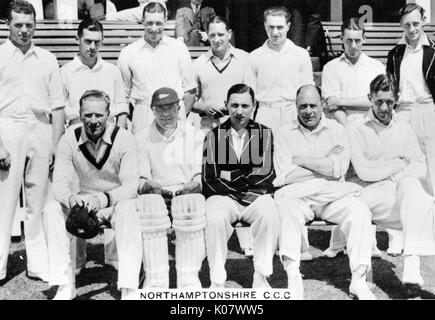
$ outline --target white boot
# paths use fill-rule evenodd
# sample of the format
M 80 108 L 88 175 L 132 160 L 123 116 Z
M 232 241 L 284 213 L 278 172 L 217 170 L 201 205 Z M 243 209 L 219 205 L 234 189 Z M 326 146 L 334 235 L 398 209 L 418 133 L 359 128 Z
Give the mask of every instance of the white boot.
M 367 266 L 360 266 L 357 270 L 352 273 L 352 278 L 351 283 L 349 289 L 349 293 L 351 298 L 355 298 L 359 300 L 376 300 L 375 295 L 371 291 L 368 285 L 366 280 L 367 272 Z
M 291 300 L 303 300 L 304 292 L 303 281 L 302 276 L 299 269 L 299 265 L 296 261 L 291 261 L 285 268 L 288 279 L 288 286 L 287 286 L 290 291 L 291 295 Z
M 403 240 L 402 231 L 396 230 L 386 229 L 388 235 L 389 241 L 389 245 L 386 253 L 392 256 L 398 256 L 402 254 L 403 248 Z
M 257 289 L 270 289 L 271 287 L 267 280 L 266 276 L 265 276 L 260 273 L 256 271 L 254 273 L 253 279 L 252 288 Z
M 59 287 L 56 294 L 52 300 L 73 300 L 77 295 L 77 290 L 74 283 L 70 285 L 63 285 L 59 286 Z
M 136 300 L 135 293 L 136 291 L 132 289 L 126 288 L 122 288 L 121 291 L 121 300 Z
M 336 256 L 344 251 L 344 249 L 343 248 L 335 249 L 331 247 L 329 247 L 324 251 L 322 253 L 322 257 L 325 258 L 331 259 L 336 257 Z

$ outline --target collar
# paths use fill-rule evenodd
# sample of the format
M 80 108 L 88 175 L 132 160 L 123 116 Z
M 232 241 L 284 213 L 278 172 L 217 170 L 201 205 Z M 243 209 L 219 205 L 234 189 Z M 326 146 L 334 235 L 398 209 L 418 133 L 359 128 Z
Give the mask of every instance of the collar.
M 239 133 L 232 127 L 231 128 L 231 134 L 232 136 L 243 140 L 244 139 L 245 139 L 247 132 L 246 130 L 245 130 L 240 137 Z
M 82 69 L 88 69 L 86 70 L 96 71 L 102 68 L 102 58 L 100 57 L 98 57 L 97 62 L 93 68 L 91 69 L 81 61 L 81 60 L 78 53 L 77 55 L 75 55 L 72 61 L 73 67 L 73 71 L 78 71 Z
M 111 140 L 111 136 L 114 129 L 114 125 L 110 123 L 107 123 L 106 129 L 102 137 L 97 141 L 96 145 L 99 145 L 101 142 L 102 141 L 109 145 L 112 145 L 113 141 Z M 84 127 L 81 131 L 81 135 L 79 141 L 79 146 L 87 143 L 88 142 L 93 143 L 88 137 L 85 130 L 84 131 Z
M 290 122 L 291 126 L 291 129 L 294 130 L 298 129 L 302 131 L 304 133 L 312 134 L 328 128 L 327 123 L 327 121 L 324 115 L 322 114 L 318 127 L 312 131 L 309 130 L 303 126 L 302 125 L 299 120 L 299 118 L 297 117 Z
M 145 49 L 143 48 L 151 49 L 155 49 L 162 45 L 167 45 L 169 41 L 169 37 L 165 35 L 164 34 L 161 40 L 158 45 L 154 48 L 146 41 L 145 40 L 143 35 L 141 38 L 137 41 L 139 41 L 139 45 L 140 49 Z
M 349 59 L 346 56 L 344 52 L 340 57 L 339 56 L 340 61 L 347 63 L 352 66 L 356 66 L 357 65 L 362 64 L 367 57 L 367 55 L 363 52 L 361 52 L 360 56 L 356 64 L 355 65 L 351 63 Z
M 222 61 L 228 60 L 227 59 L 231 56 L 237 59 L 237 54 L 234 47 L 230 44 L 229 46 L 229 50 L 226 53 L 223 60 Z M 213 53 L 212 48 L 211 47 L 205 54 L 208 61 L 214 58 L 221 60 Z
M 225 130 L 232 129 L 231 120 L 231 118 L 228 118 L 225 122 L 221 124 L 218 128 L 225 129 Z M 259 125 L 254 121 L 255 120 L 250 119 L 246 127 L 246 128 L 248 131 L 252 129 L 257 128 L 255 127 Z
M 277 53 L 284 53 L 290 50 L 291 50 L 297 46 L 289 39 L 286 39 L 286 40 L 283 46 L 279 52 Z M 271 49 L 268 45 L 269 40 L 266 40 L 264 44 L 263 43 L 263 48 L 264 48 L 269 51 L 273 52 L 277 52 L 275 50 Z
M 364 123 L 372 123 L 375 125 L 377 125 L 383 127 L 388 127 L 392 125 L 398 121 L 397 115 L 396 115 L 395 111 L 393 111 L 392 118 L 389 124 L 387 125 L 384 124 L 377 119 L 374 114 L 372 108 L 370 108 L 370 109 L 367 113 L 364 119 Z
M 430 46 L 430 43 L 428 38 L 425 32 L 422 32 L 421 37 L 420 35 L 419 41 L 415 49 L 412 49 L 410 45 L 408 43 L 405 32 L 403 32 L 402 36 L 398 44 L 406 45 L 406 48 L 408 48 L 412 50 L 418 50 L 423 46 Z
M 20 49 L 14 45 L 10 39 L 8 38 L 5 42 L 6 48 L 11 52 L 9 53 L 13 53 L 17 51 L 21 53 L 22 53 Z M 37 47 L 35 46 L 33 42 L 32 42 L 30 47 L 26 54 L 24 55 L 28 55 L 32 54 L 37 58 L 39 58 Z

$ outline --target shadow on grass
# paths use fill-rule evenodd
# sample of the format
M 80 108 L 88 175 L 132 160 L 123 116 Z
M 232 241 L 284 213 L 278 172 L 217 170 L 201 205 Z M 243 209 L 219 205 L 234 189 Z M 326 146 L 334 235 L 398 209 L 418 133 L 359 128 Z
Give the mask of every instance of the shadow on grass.
M 27 264 L 26 253 L 24 249 L 19 250 L 15 251 L 11 254 L 9 254 L 7 268 L 7 275 L 5 279 L 1 281 L 0 280 L 0 285 L 4 285 L 5 284 L 23 272 L 25 272 L 27 268 Z
M 350 284 L 351 273 L 349 267 L 348 255 L 340 255 L 335 258 L 326 260 L 321 258 L 314 259 L 312 262 L 305 263 L 301 263 L 301 272 L 305 279 L 309 279 L 323 281 L 339 289 L 348 294 L 348 288 Z M 407 299 L 411 297 L 420 297 L 423 299 L 434 299 L 435 295 L 425 290 L 419 289 L 408 290 L 397 276 L 395 272 L 396 265 L 385 259 L 381 258 L 379 259 L 372 259 L 372 266 L 373 270 L 374 284 L 392 299 Z M 330 231 L 326 230 L 310 229 L 309 232 L 310 245 L 322 251 L 326 249 L 329 243 Z M 377 240 L 377 245 L 380 250 L 386 251 L 388 247 L 388 237 L 387 233 L 378 231 L 376 236 Z M 399 258 L 401 263 L 403 263 L 403 258 Z

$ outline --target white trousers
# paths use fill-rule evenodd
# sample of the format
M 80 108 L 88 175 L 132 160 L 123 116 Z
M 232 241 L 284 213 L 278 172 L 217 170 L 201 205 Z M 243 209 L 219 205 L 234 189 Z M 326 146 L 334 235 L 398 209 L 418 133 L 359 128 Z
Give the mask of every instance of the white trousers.
M 26 212 L 24 224 L 25 240 L 28 272 L 36 276 L 46 276 L 48 272 L 48 265 L 47 246 L 42 226 L 41 212 L 45 203 L 48 183 L 49 163 L 49 154 L 51 146 L 51 124 L 37 120 L 29 122 L 21 122 L 10 119 L 0 118 L 0 134 L 5 146 L 11 156 L 11 165 L 9 171 L 0 171 L 0 280 L 6 277 L 7 264 L 13 220 L 19 198 L 21 185 L 24 177 L 24 182 L 26 201 Z
M 403 246 L 404 255 L 413 255 L 430 256 L 435 254 L 435 209 L 433 197 L 427 194 L 423 188 L 421 182 L 415 178 L 405 178 L 397 183 L 387 180 L 374 183 L 366 187 L 361 197 L 370 209 L 373 215 L 372 220 L 377 225 L 396 230 L 402 230 Z M 345 240 L 344 235 L 340 233 L 335 235 L 334 248 L 344 247 L 343 245 Z
M 139 284 L 139 276 L 142 259 L 142 236 L 140 226 L 140 222 L 135 200 L 126 200 L 118 203 L 116 206 L 100 210 L 96 215 L 100 218 L 104 218 L 110 222 L 115 232 L 116 245 L 119 258 L 118 283 L 118 289 L 122 288 L 137 289 Z M 49 265 L 49 285 L 66 285 L 75 283 L 74 271 L 76 262 L 76 242 L 75 237 L 68 233 L 65 227 L 65 221 L 69 210 L 58 202 L 50 202 L 46 207 L 44 214 L 44 226 L 48 241 Z
M 290 102 L 285 102 L 274 104 L 268 104 L 260 102 L 259 105 L 256 116 L 254 120 L 272 129 L 273 133 L 281 126 L 287 123 L 292 121 L 296 116 L 296 108 L 294 104 Z
M 431 104 L 415 104 L 407 106 L 399 106 L 397 113 L 400 119 L 408 121 L 416 133 L 420 146 L 420 147 L 426 158 L 427 169 L 427 174 L 426 179 L 423 183 L 426 190 L 429 194 L 434 195 L 435 189 L 435 114 L 435 105 Z
M 306 223 L 316 218 L 338 224 L 339 228 L 346 235 L 350 267 L 353 273 L 359 266 L 363 266 L 371 267 L 371 215 L 368 208 L 359 197 L 353 195 L 349 195 L 331 202 L 324 207 L 318 207 L 316 203 L 316 196 L 311 194 L 309 202 L 301 199 L 296 199 L 288 197 L 282 197 L 275 200 L 281 217 L 280 248 L 280 256 L 286 256 L 295 261 L 300 261 L 301 249 L 301 240 L 303 229 Z M 322 198 L 321 193 L 318 198 Z
M 227 243 L 231 236 L 234 229 L 232 224 L 239 220 L 242 220 L 250 224 L 253 237 L 253 250 L 254 270 L 268 277 L 273 273 L 273 257 L 277 246 L 279 231 L 279 216 L 274 201 L 270 195 L 264 195 L 257 198 L 253 203 L 246 207 L 227 196 L 213 196 L 207 199 L 207 225 L 205 231 L 207 253 L 210 270 L 210 278 L 211 282 L 222 284 L 226 281 L 226 277 L 225 264 L 228 250 Z
M 151 125 L 155 117 L 152 109 L 149 104 L 140 102 L 135 104 L 132 118 L 132 132 L 137 133 L 143 129 Z M 181 121 L 186 121 L 186 115 L 184 102 L 181 99 L 180 104 L 180 108 L 178 112 L 178 116 Z

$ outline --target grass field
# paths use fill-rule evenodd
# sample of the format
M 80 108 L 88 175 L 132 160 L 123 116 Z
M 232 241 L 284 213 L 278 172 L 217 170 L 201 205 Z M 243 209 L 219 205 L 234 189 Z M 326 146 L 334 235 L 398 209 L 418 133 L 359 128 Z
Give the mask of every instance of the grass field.
M 347 256 L 343 255 L 331 260 L 326 260 L 319 257 L 322 251 L 328 246 L 331 227 L 310 227 L 309 234 L 311 247 L 310 251 L 315 258 L 312 262 L 301 262 L 301 271 L 304 277 L 305 299 L 310 300 L 347 300 L 350 275 Z M 88 261 L 86 267 L 76 279 L 79 295 L 77 299 L 84 300 L 112 300 L 121 298 L 116 286 L 117 271 L 111 267 L 104 265 L 103 246 L 103 237 L 99 236 L 87 243 Z M 49 287 L 46 283 L 30 279 L 26 275 L 26 260 L 24 246 L 24 241 L 15 239 L 12 244 L 8 266 L 8 277 L 0 288 L 0 299 L 15 300 L 42 300 L 51 299 L 56 291 L 56 287 Z M 381 259 L 373 259 L 375 294 L 379 299 L 389 300 L 409 298 L 408 293 L 401 284 L 402 266 L 403 259 L 399 257 L 391 257 L 386 254 L 388 240 L 387 235 L 382 229 L 378 229 L 377 236 L 378 246 L 382 251 L 383 255 Z M 230 250 L 226 267 L 228 272 L 227 287 L 250 288 L 252 280 L 253 267 L 251 259 L 247 258 L 242 254 L 236 238 L 234 234 L 229 243 Z M 429 259 L 423 257 L 422 262 L 425 284 L 421 290 L 416 291 L 414 299 L 435 299 L 435 274 L 429 270 Z M 274 288 L 286 288 L 286 275 L 277 256 L 274 258 L 274 272 L 269 281 Z M 170 243 L 170 287 L 175 287 L 175 262 L 173 257 L 175 253 L 174 246 Z M 208 287 L 210 283 L 208 272 L 208 262 L 204 261 L 200 274 L 203 287 Z

